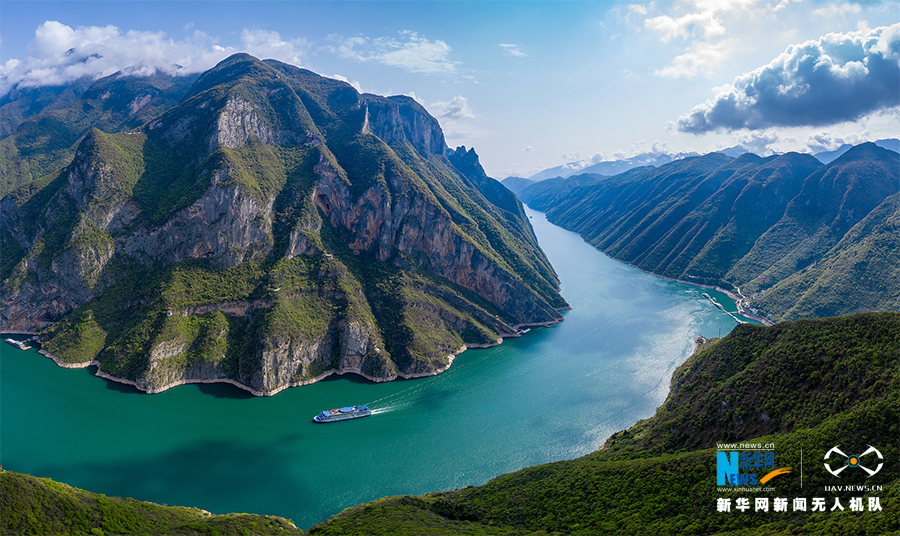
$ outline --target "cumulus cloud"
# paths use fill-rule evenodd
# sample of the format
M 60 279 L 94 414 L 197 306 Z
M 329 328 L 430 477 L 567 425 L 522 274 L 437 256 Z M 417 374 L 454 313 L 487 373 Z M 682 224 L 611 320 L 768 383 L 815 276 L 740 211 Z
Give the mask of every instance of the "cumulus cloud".
M 857 145 L 871 140 L 873 137 L 870 131 L 864 130 L 865 131 L 849 133 L 844 135 L 836 134 L 827 131 L 819 132 L 808 136 L 802 145 L 807 152 L 815 153 L 835 150 L 845 144 Z
M 501 47 L 506 55 L 510 55 L 516 57 L 525 57 L 529 55 L 520 50 L 519 45 L 511 44 L 500 44 L 499 46 Z
M 29 55 L 23 59 L 11 59 L 0 67 L 0 94 L 4 94 L 17 85 L 22 88 L 65 84 L 83 77 L 95 79 L 128 69 L 130 73 L 148 74 L 158 71 L 174 74 L 187 74 L 206 70 L 233 53 L 245 51 L 263 58 L 272 58 L 295 64 L 301 63 L 308 45 L 304 39 L 284 40 L 278 33 L 259 30 L 244 30 L 241 36 L 241 47 L 221 46 L 213 38 L 197 30 L 184 39 L 175 41 L 162 32 L 124 31 L 115 26 L 85 26 L 74 28 L 56 21 L 46 21 L 36 29 L 34 38 L 29 44 Z
M 715 16 L 715 11 L 704 11 L 696 13 L 690 13 L 678 18 L 674 18 L 666 15 L 650 18 L 645 21 L 645 27 L 662 33 L 661 41 L 667 42 L 676 37 L 688 38 L 693 37 L 703 37 L 707 38 L 725 33 L 725 28 Z
M 244 29 L 241 35 L 241 41 L 244 51 L 263 59 L 274 59 L 295 65 L 300 65 L 304 63 L 306 54 L 311 44 L 304 38 L 283 39 L 277 31 L 251 30 Z
M 665 43 L 675 40 L 683 44 L 683 53 L 675 57 L 667 67 L 655 71 L 656 75 L 668 77 L 691 77 L 703 74 L 709 74 L 729 56 L 733 49 L 732 42 L 726 38 L 728 32 L 722 21 L 722 15 L 736 10 L 748 8 L 758 0 L 692 0 L 681 5 L 687 5 L 690 11 L 680 16 L 661 15 L 645 19 L 643 24 L 646 28 L 659 33 L 661 41 Z M 632 6 L 631 11 L 635 13 L 646 14 L 648 9 L 637 10 Z
M 677 129 L 683 132 L 698 134 L 717 130 L 760 129 L 778 126 L 820 126 L 856 120 L 869 114 L 900 105 L 900 23 L 891 26 L 842 34 L 828 34 L 817 40 L 791 46 L 771 63 L 735 79 L 733 83 L 718 89 L 717 95 L 678 120 Z
M 326 48 L 340 57 L 363 62 L 374 62 L 404 69 L 415 73 L 438 74 L 452 74 L 457 72 L 457 63 L 450 60 L 451 47 L 445 42 L 440 40 L 431 41 L 411 31 L 400 31 L 400 38 L 388 37 L 370 38 L 362 35 L 348 38 L 338 35 L 330 35 L 328 39 L 336 44 Z
M 424 107 L 426 106 L 426 101 L 422 98 L 416 95 L 415 92 L 411 91 L 405 94 L 405 95 L 411 98 L 417 102 Z
M 467 98 L 462 96 L 456 96 L 447 101 L 436 102 L 427 107 L 432 114 L 438 119 L 447 137 L 455 139 L 464 139 L 482 137 L 485 133 L 478 127 L 478 116 L 470 105 Z
M 752 153 L 762 156 L 769 156 L 779 151 L 773 146 L 787 142 L 789 143 L 795 141 L 791 138 L 784 138 L 777 132 L 773 130 L 762 130 L 764 131 L 741 132 L 734 137 L 735 144 Z
M 824 7 L 813 10 L 813 14 L 822 17 L 832 17 L 837 15 L 854 14 L 860 13 L 861 9 L 859 5 L 848 3 L 842 4 L 830 4 Z
M 439 119 L 443 118 L 456 120 L 469 119 L 475 119 L 476 115 L 468 102 L 468 99 L 462 96 L 457 96 L 447 101 L 443 101 L 434 103 L 431 108 Z

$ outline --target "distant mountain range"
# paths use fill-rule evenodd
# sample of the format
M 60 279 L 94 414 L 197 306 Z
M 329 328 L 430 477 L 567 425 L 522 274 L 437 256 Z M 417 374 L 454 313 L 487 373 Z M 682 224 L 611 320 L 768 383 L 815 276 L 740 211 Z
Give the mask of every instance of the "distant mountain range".
M 529 181 L 538 182 L 553 178 L 585 174 L 615 175 L 637 167 L 648 166 L 658 167 L 673 161 L 693 156 L 700 156 L 695 152 L 670 153 L 650 152 L 640 154 L 629 158 L 606 161 L 590 164 L 586 162 L 576 162 L 548 168 L 528 177 Z M 836 150 L 820 152 L 812 155 L 823 163 L 829 163 L 849 150 L 853 145 L 845 144 Z M 892 138 L 874 141 L 877 146 L 900 153 L 900 139 Z M 740 145 L 716 151 L 735 158 L 752 151 Z M 508 179 L 524 179 L 521 177 L 508 177 Z
M 432 374 L 448 368 L 453 356 L 467 346 L 491 346 L 526 325 L 549 325 L 563 320 L 557 309 L 568 307 L 558 292 L 558 278 L 537 242 L 520 202 L 510 191 L 485 175 L 474 150 L 447 148 L 439 123 L 411 98 L 359 94 L 351 85 L 282 63 L 238 53 L 196 77 L 113 75 L 88 85 L 11 92 L 2 98 L 2 199 L 0 203 L 0 331 L 42 332 L 44 350 L 61 362 L 85 365 L 96 362 L 104 373 L 151 393 L 191 381 L 227 381 L 264 396 L 335 373 L 355 373 L 377 381 Z
M 652 166 L 657 167 L 679 159 L 691 156 L 697 156 L 697 153 L 690 152 L 673 154 L 653 152 L 636 155 L 628 158 L 589 164 L 585 162 L 577 162 L 549 168 L 531 176 L 526 179 L 536 182 L 558 177 L 566 177 L 578 174 L 590 174 L 613 175 L 641 166 Z
M 516 178 L 504 181 L 527 205 L 546 212 L 549 221 L 582 235 L 588 242 L 612 256 L 650 272 L 695 283 L 741 289 L 747 309 L 771 320 L 829 316 L 864 311 L 900 310 L 900 166 L 900 155 L 871 142 L 853 147 L 827 165 L 810 155 L 791 153 L 764 158 L 748 153 L 735 158 L 719 153 L 682 159 L 662 166 L 636 168 L 612 177 L 581 175 L 535 183 Z

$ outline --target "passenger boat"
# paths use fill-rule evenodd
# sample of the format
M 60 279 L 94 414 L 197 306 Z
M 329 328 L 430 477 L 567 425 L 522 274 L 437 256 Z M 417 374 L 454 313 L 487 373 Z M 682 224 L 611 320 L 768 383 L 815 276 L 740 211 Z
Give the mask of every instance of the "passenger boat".
M 371 410 L 365 405 L 359 405 L 357 406 L 345 407 L 337 409 L 324 410 L 312 419 L 316 422 L 320 423 L 329 422 L 333 422 L 364 417 L 372 415 Z

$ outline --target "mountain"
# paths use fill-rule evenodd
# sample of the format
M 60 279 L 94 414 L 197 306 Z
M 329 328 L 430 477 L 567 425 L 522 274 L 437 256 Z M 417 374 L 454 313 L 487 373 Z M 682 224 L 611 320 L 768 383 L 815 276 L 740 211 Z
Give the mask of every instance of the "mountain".
M 298 529 L 288 520 L 280 517 L 249 514 L 213 515 L 198 508 L 167 506 L 126 498 L 109 497 L 85 491 L 47 479 L 6 471 L 0 471 L 0 532 L 4 534 L 153 534 L 182 535 L 269 534 L 298 535 L 307 533 Z
M 198 77 L 177 103 L 140 126 L 116 133 L 90 128 L 62 170 L 19 186 L 0 200 L 0 244 L 3 248 L 0 331 L 35 331 L 44 326 L 44 349 L 63 364 L 98 363 L 103 373 L 151 392 L 192 381 L 229 381 L 262 395 L 317 380 L 327 374 L 352 372 L 377 381 L 431 374 L 446 369 L 456 353 L 467 346 L 492 345 L 527 325 L 547 325 L 562 321 L 558 309 L 568 307 L 558 292 L 558 279 L 539 246 L 518 199 L 484 173 L 473 150 L 448 150 L 437 121 L 411 98 L 358 94 L 350 85 L 278 62 L 238 53 Z M 85 95 L 103 96 L 115 80 L 101 80 L 72 105 L 81 110 Z M 147 87 L 157 82 L 131 79 L 126 87 Z
M 578 186 L 557 180 L 528 186 L 518 194 L 533 208 L 546 211 L 549 221 L 582 235 L 591 244 L 615 258 L 657 274 L 691 282 L 739 288 L 747 298 L 743 306 L 775 321 L 874 310 L 900 310 L 895 281 L 900 262 L 893 237 L 895 195 L 900 189 L 900 155 L 869 143 L 857 146 L 826 166 L 811 156 L 791 153 L 764 158 L 748 153 L 735 158 L 719 153 L 684 159 L 656 168 L 637 168 L 616 176 Z
M 84 78 L 62 87 L 50 88 L 14 89 L 0 100 L 0 167 L 3 171 L 0 177 L 0 198 L 18 185 L 36 181 L 59 170 L 71 161 L 78 143 L 93 128 L 111 133 L 136 128 L 179 102 L 190 88 L 197 76 L 184 76 L 174 77 L 160 72 L 149 76 L 135 76 L 126 71 L 119 72 L 91 83 Z
M 674 372 L 668 397 L 654 416 L 610 437 L 601 449 L 582 458 L 536 466 L 500 476 L 483 485 L 413 497 L 393 497 L 353 507 L 310 529 L 310 534 L 625 534 L 896 534 L 900 527 L 896 511 L 900 495 L 897 435 L 900 406 L 896 394 L 900 388 L 900 313 L 871 313 L 832 318 L 781 323 L 775 326 L 740 325 L 721 340 L 706 341 Z M 717 447 L 719 443 L 773 445 L 774 467 L 790 469 L 766 485 L 773 491 L 717 491 Z M 848 470 L 835 479 L 823 467 L 827 452 L 837 444 L 843 449 L 877 447 L 885 467 L 870 479 L 862 471 Z M 830 510 L 838 497 L 844 512 L 796 511 L 792 498 L 825 497 Z M 777 497 L 789 499 L 787 510 L 755 511 L 756 498 L 765 498 L 771 506 Z M 877 497 L 882 511 L 850 511 L 851 497 L 861 497 L 864 510 Z M 730 512 L 717 511 L 717 499 L 725 497 L 734 503 Z M 741 512 L 734 508 L 739 497 L 749 498 L 751 511 Z M 824 491 L 826 486 L 858 486 L 858 491 Z
M 627 158 L 593 163 L 585 161 L 571 163 L 549 168 L 527 178 L 535 183 L 548 179 L 559 177 L 565 178 L 577 174 L 615 175 L 637 167 L 649 166 L 658 167 L 680 159 L 698 155 L 692 152 L 672 154 L 655 152 L 647 152 Z
M 830 163 L 851 149 L 853 145 L 844 143 L 838 149 L 831 151 L 826 151 L 813 154 L 815 157 L 824 163 Z M 900 139 L 893 138 L 891 139 L 885 139 L 874 141 L 875 145 L 895 152 L 900 153 Z
M 546 206 L 552 206 L 561 197 L 571 192 L 574 188 L 604 179 L 607 176 L 591 173 L 548 179 L 535 183 L 527 179 L 504 179 L 503 184 L 521 198 L 522 202 L 539 210 Z

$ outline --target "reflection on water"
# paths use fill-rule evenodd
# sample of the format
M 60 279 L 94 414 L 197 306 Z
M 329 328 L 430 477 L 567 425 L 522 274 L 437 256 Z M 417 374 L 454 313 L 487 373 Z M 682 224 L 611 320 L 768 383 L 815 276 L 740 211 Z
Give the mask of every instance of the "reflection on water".
M 495 348 L 463 352 L 448 371 L 435 377 L 374 384 L 353 376 L 333 376 L 316 384 L 286 390 L 273 397 L 257 397 L 229 384 L 186 385 L 148 396 L 129 386 L 97 378 L 87 371 L 63 369 L 35 353 L 0 344 L 0 462 L 5 468 L 47 477 L 103 494 L 203 508 L 217 513 L 246 512 L 281 515 L 306 528 L 352 505 L 389 495 L 414 494 L 480 484 L 500 474 L 535 464 L 577 457 L 595 450 L 609 435 L 651 415 L 665 399 L 672 371 L 691 353 L 696 335 L 715 336 L 728 333 L 736 323 L 701 296 L 705 290 L 663 280 L 609 259 L 583 242 L 578 236 L 547 223 L 542 214 L 529 212 L 540 241 L 562 280 L 562 292 L 573 308 L 559 326 L 535 330 Z M 311 418 L 324 409 L 368 402 L 375 416 L 325 425 L 313 423 Z M 716 299 L 732 311 L 725 296 Z

